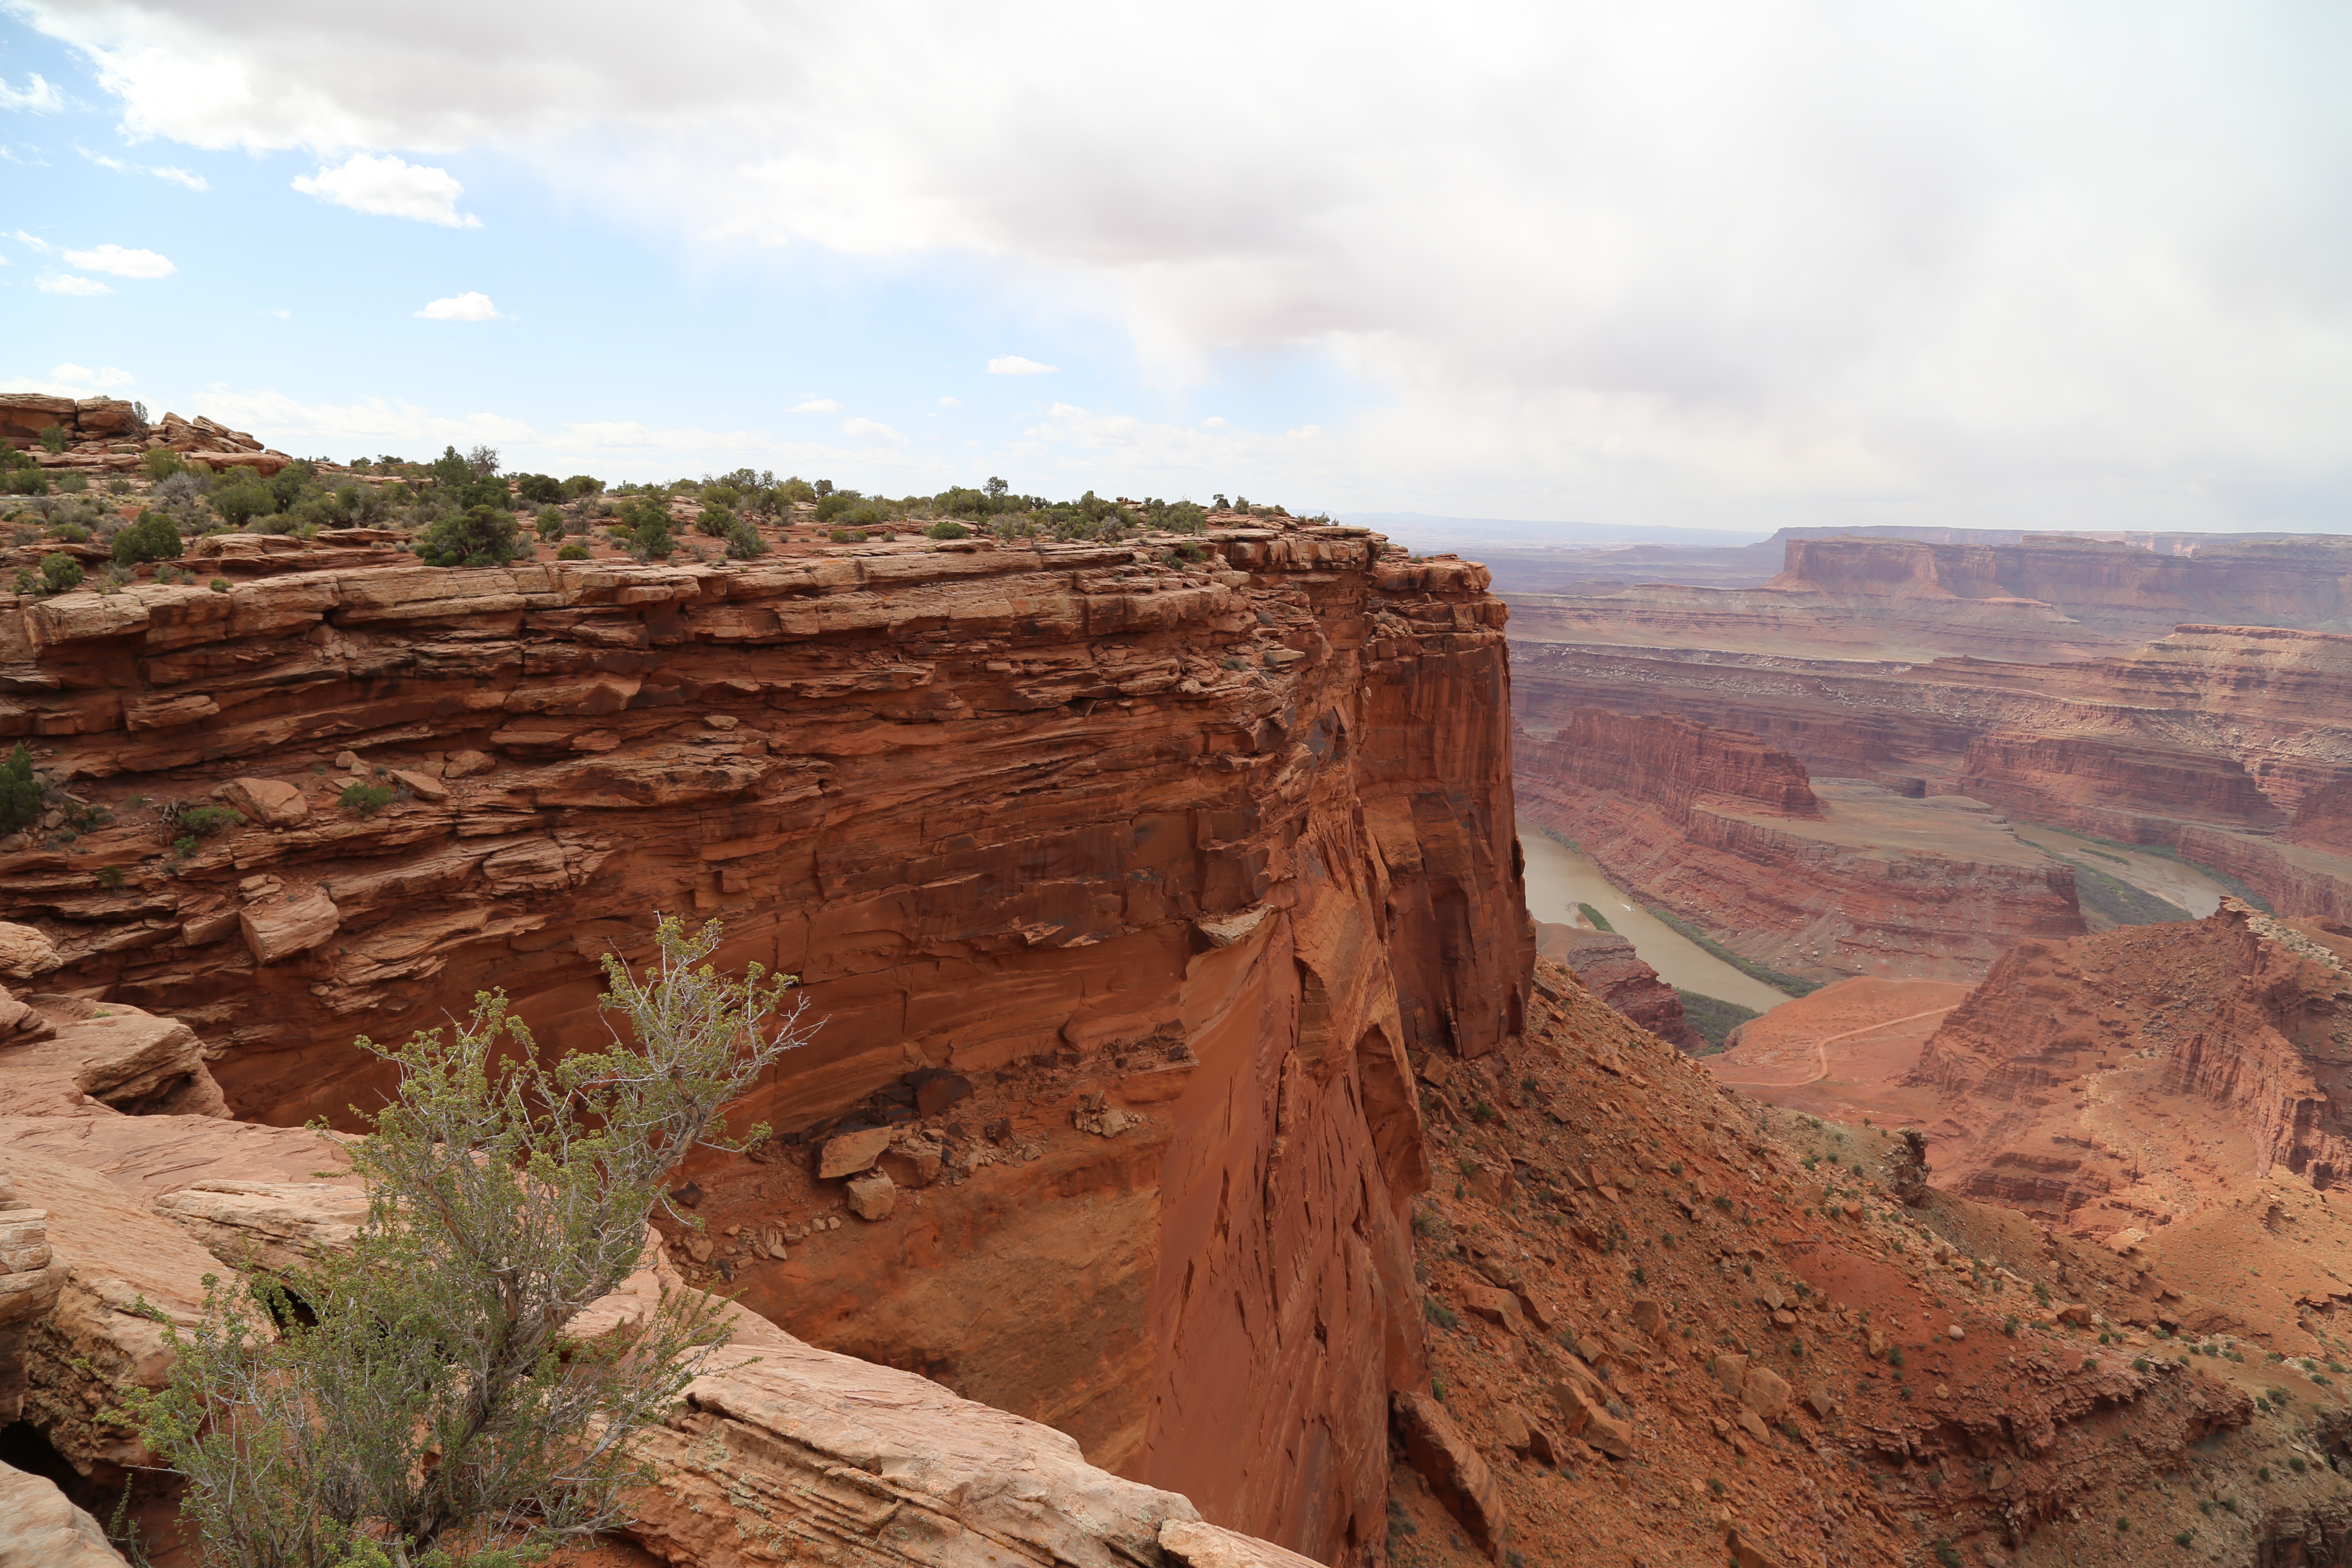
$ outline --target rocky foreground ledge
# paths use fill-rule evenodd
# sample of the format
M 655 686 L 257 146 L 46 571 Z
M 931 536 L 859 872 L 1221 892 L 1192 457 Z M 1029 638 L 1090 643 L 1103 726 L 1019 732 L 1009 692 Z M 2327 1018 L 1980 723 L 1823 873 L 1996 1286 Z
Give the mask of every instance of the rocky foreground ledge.
M 310 1132 L 229 1121 L 190 1030 L 137 1009 L 56 997 L 30 1006 L 0 987 L 0 1425 L 25 1422 L 93 1494 L 110 1493 L 154 1458 L 117 1419 L 125 1387 L 160 1388 L 172 1359 L 151 1307 L 184 1328 L 198 1320 L 205 1274 L 248 1258 L 277 1268 L 347 1242 L 366 1205 L 352 1182 L 316 1179 L 349 1166 L 340 1148 Z M 667 1562 L 717 1567 L 802 1562 L 1128 1567 L 1280 1568 L 1310 1560 L 1203 1521 L 1188 1498 L 1117 1478 L 1086 1462 L 1076 1441 L 1056 1430 L 956 1396 L 925 1378 L 814 1348 L 739 1306 L 735 1339 L 649 1447 L 660 1480 L 638 1498 L 624 1537 Z M 100 1566 L 123 1561 L 50 1480 L 0 1465 L 0 1562 Z M 650 1307 L 660 1289 L 689 1289 L 654 1237 L 644 1270 L 575 1325 L 587 1337 L 610 1332 Z M 0 925 L 0 959 L 16 986 L 36 985 L 55 969 L 55 955 L 26 927 Z M 145 1510 L 149 1543 L 168 1555 L 177 1540 L 163 1492 Z M 167 1084 L 183 1110 L 135 1112 Z

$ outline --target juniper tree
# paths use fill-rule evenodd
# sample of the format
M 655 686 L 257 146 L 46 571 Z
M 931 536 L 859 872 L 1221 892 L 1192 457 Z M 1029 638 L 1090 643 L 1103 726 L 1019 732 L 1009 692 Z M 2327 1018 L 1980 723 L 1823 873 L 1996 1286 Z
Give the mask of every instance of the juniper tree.
M 367 1217 L 349 1251 L 277 1280 L 249 1269 L 208 1280 L 205 1317 L 191 1331 L 167 1331 L 179 1357 L 164 1391 L 138 1404 L 145 1437 L 188 1481 L 182 1511 L 199 1529 L 209 1561 L 237 1568 L 347 1568 L 510 1563 L 560 1538 L 583 1536 L 617 1521 L 625 1489 L 648 1480 L 638 1443 L 729 1334 L 721 1305 L 696 1291 L 665 1291 L 642 1313 L 593 1337 L 572 1330 L 583 1310 L 609 1295 L 639 1266 L 648 1220 L 678 1162 L 698 1146 L 742 1149 L 768 1130 L 729 1140 L 723 1118 L 765 1068 L 810 1035 L 791 976 L 725 978 L 707 963 L 721 928 L 662 920 L 656 955 L 642 975 L 606 957 L 608 1045 L 545 1060 L 501 994 L 481 993 L 469 1020 L 389 1049 L 356 1042 L 397 1070 L 399 1090 L 364 1138 L 339 1139 L 369 1187 Z

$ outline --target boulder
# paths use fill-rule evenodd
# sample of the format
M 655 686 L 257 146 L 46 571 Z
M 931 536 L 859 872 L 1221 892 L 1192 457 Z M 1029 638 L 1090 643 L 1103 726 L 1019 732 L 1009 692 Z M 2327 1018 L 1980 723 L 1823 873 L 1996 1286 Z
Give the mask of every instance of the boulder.
M 1792 1391 L 1787 1382 L 1770 1370 L 1761 1367 L 1751 1367 L 1748 1372 L 1740 1394 L 1743 1403 L 1768 1422 L 1787 1409 Z
M 85 1016 L 54 1009 L 47 1015 L 50 1035 L 0 1053 L 0 1115 L 55 1117 L 157 1112 L 225 1118 L 230 1114 L 222 1090 L 206 1066 L 202 1041 L 181 1021 L 116 1004 L 94 1008 L 77 1002 L 73 1010 L 88 1009 Z
M 238 778 L 221 787 L 220 798 L 256 824 L 272 827 L 299 826 L 309 818 L 308 804 L 299 787 L 278 780 L 257 778 Z
M 1490 1286 L 1468 1285 L 1462 1288 L 1460 1296 L 1464 1308 L 1470 1312 L 1515 1334 L 1524 1333 L 1527 1326 L 1517 1295 L 1511 1291 Z
M 404 787 L 416 798 L 429 802 L 447 801 L 450 795 L 448 788 L 439 780 L 418 771 L 395 769 L 390 772 L 389 776 L 394 782 Z
M 1507 1530 L 1501 1492 L 1488 1466 L 1441 1404 L 1428 1395 L 1399 1390 L 1391 1395 L 1391 1418 L 1409 1461 L 1437 1498 L 1488 1557 L 1500 1558 Z
M 266 965 L 323 944 L 332 938 L 340 925 L 341 912 L 322 887 L 303 892 L 284 894 L 247 907 L 241 912 L 240 924 L 246 943 L 257 963 Z
M 1615 1458 L 1627 1458 L 1632 1453 L 1632 1430 L 1629 1423 L 1610 1412 L 1597 1384 L 1590 1388 L 1573 1380 L 1556 1384 L 1553 1395 L 1567 1436 L 1577 1438 Z
M 60 967 L 62 961 L 47 937 L 33 927 L 0 921 L 0 982 L 26 983 Z
M 249 1262 L 279 1274 L 347 1247 L 368 1210 L 367 1191 L 356 1182 L 271 1183 L 212 1178 L 160 1195 L 152 1202 L 154 1211 L 181 1225 L 215 1257 L 233 1264 Z
M 128 1568 L 124 1559 L 110 1544 L 93 1516 L 71 1503 L 51 1480 L 0 1464 L 0 1568 Z
M 889 1216 L 895 1208 L 897 1186 L 887 1174 L 876 1170 L 852 1178 L 847 1184 L 848 1202 L 853 1212 L 866 1221 L 879 1221 Z
M 868 1170 L 891 1143 L 892 1131 L 887 1128 L 868 1128 L 827 1139 L 821 1152 L 817 1174 L 819 1179 L 827 1180 L 852 1175 Z
M 491 772 L 497 765 L 496 759 L 482 752 L 472 750 L 460 750 L 448 754 L 443 763 L 442 776 L 445 780 L 464 778 Z

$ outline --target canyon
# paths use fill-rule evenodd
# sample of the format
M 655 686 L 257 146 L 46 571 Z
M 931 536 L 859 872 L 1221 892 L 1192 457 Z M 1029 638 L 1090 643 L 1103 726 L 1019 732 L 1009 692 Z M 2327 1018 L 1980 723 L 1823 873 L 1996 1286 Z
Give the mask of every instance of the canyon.
M 1387 1493 L 1389 1391 L 1415 1383 L 1424 1355 L 1404 1211 L 1426 1176 L 1406 1052 L 1495 1052 L 1523 1029 L 1532 942 L 1512 840 L 1504 613 L 1474 564 L 1406 560 L 1360 530 L 1295 525 L 1220 528 L 1201 542 L 1006 548 L 994 540 L 825 547 L 730 565 L 328 566 L 354 545 L 326 533 L 238 579 L 21 599 L 0 625 L 0 733 L 29 741 L 61 816 L 0 847 L 0 899 L 58 953 L 39 994 L 167 1013 L 193 1032 L 226 1109 L 250 1124 L 341 1120 L 382 1089 L 349 1047 L 355 1034 L 394 1041 L 496 986 L 550 1043 L 595 1040 L 599 955 L 641 956 L 656 910 L 723 921 L 722 961 L 796 973 L 821 1031 L 738 1114 L 779 1129 L 772 1144 L 690 1173 L 705 1232 L 669 1237 L 688 1282 L 722 1287 L 783 1330 L 1059 1427 L 1105 1468 L 1198 1499 L 1219 1521 L 1328 1560 L 1379 1534 Z M 843 1183 L 815 1175 L 814 1144 L 870 1124 L 910 1145 L 894 1223 L 842 1222 Z M 380 811 L 338 805 L 353 783 L 383 793 Z

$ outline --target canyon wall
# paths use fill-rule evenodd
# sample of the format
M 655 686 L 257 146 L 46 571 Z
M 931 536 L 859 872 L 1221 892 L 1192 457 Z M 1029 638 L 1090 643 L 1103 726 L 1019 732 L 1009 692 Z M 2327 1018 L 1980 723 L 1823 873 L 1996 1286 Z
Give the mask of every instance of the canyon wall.
M 1532 947 L 1514 839 L 1504 613 L 1476 565 L 1406 560 L 1359 529 L 1281 526 L 1140 546 L 866 545 L 721 566 L 302 571 L 213 588 L 149 584 L 0 609 L 0 735 L 27 738 L 65 805 L 0 853 L 0 894 L 59 950 L 55 992 L 165 1011 L 194 1027 L 236 1114 L 278 1124 L 335 1116 L 382 1089 L 349 1043 L 439 1024 L 479 988 L 501 987 L 545 1042 L 599 1039 L 597 957 L 644 955 L 656 910 L 723 919 L 722 961 L 798 973 L 821 1030 L 743 1110 L 784 1136 L 694 1174 L 718 1246 L 682 1266 L 811 1342 L 924 1372 L 965 1395 L 1054 1424 L 1118 1474 L 1190 1494 L 1212 1518 L 1327 1559 L 1381 1530 L 1389 1391 L 1418 1381 L 1423 1351 L 1404 1207 L 1427 1177 L 1405 1052 L 1490 1053 L 1522 1030 Z M 814 1173 L 814 1142 L 845 1122 L 883 1121 L 935 1141 L 888 1219 L 842 1221 L 843 1187 Z M 194 805 L 236 811 L 225 830 L 186 832 Z M 391 799 L 369 816 L 337 805 L 355 783 Z M 910 1080 L 947 1086 L 914 1110 Z
M 1524 733 L 1516 748 L 1520 814 L 1569 837 L 1619 889 L 1696 923 L 1738 952 L 1799 974 L 1827 978 L 1851 974 L 1973 980 L 2016 941 L 2082 931 L 2072 872 L 2015 841 L 1994 814 L 1965 799 L 1915 800 L 1871 787 L 1816 788 L 1797 759 L 1747 734 L 1670 716 L 1627 717 L 1590 708 L 1565 712 L 1549 736 Z
M 2172 849 L 2239 878 L 2283 912 L 2341 918 L 2352 913 L 2352 868 L 2340 804 L 2352 763 L 2352 637 L 2291 629 L 2189 624 L 2125 656 L 2036 666 L 1951 657 L 1924 661 L 1806 656 L 1798 647 L 1780 653 L 1535 641 L 1515 626 L 1517 717 L 1533 733 L 1556 731 L 1589 707 L 1627 714 L 1667 713 L 1746 731 L 1801 759 L 1815 775 L 1869 780 L 1899 791 L 1966 795 L 2032 821 Z
M 1925 1047 L 1911 1081 L 1941 1092 L 1941 1118 L 1933 1128 L 1939 1184 L 2100 1235 L 2132 1220 L 2167 1223 L 2210 1205 L 2215 1190 L 2285 1172 L 2324 1192 L 2352 1173 L 2352 929 L 2322 921 L 2279 921 L 2231 899 L 2205 921 L 2116 931 L 2067 942 L 2021 943 L 1950 1014 Z

